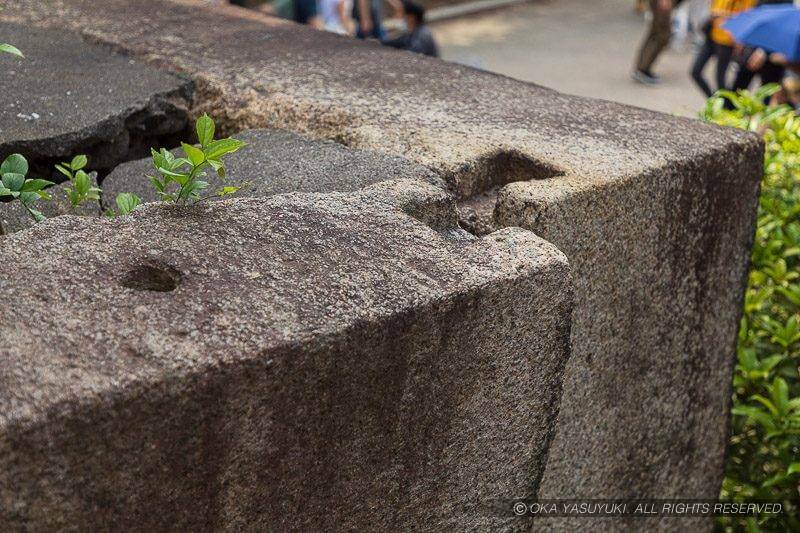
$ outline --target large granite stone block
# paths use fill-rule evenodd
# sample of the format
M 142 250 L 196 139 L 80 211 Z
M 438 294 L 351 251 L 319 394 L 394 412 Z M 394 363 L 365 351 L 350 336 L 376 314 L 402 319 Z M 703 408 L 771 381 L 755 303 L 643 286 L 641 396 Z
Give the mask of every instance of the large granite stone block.
M 146 153 L 149 142 L 164 141 L 186 129 L 192 84 L 189 80 L 145 66 L 141 61 L 123 56 L 101 46 L 85 42 L 79 35 L 60 28 L 44 30 L 28 24 L 0 22 L 0 34 L 5 42 L 13 43 L 25 53 L 24 60 L 5 55 L 0 60 L 0 92 L 3 96 L 3 104 L 0 108 L 0 158 L 17 151 L 28 158 L 38 178 L 62 177 L 51 168 L 54 163 L 70 159 L 79 153 L 88 154 L 94 170 L 107 169 L 133 156 L 140 157 Z M 56 23 L 60 18 L 54 10 L 51 16 Z
M 187 208 L 151 203 L 132 215 L 112 220 L 62 216 L 0 240 L 0 264 L 7 265 L 0 283 L 0 529 L 214 530 L 466 530 L 516 527 L 512 514 L 491 512 L 486 505 L 499 495 L 533 495 L 542 475 L 555 425 L 563 370 L 568 357 L 571 283 L 566 259 L 551 245 L 522 229 L 504 229 L 480 240 L 456 228 L 454 204 L 438 189 L 418 182 L 396 181 L 349 195 L 296 194 L 219 202 Z
M 727 444 L 735 347 L 747 275 L 763 156 L 762 143 L 754 136 L 722 145 L 710 154 L 667 166 L 618 187 L 575 189 L 566 194 L 553 191 L 573 186 L 567 181 L 513 183 L 502 190 L 494 213 L 499 225 L 527 227 L 554 244 L 567 255 L 576 274 L 577 305 L 573 317 L 572 344 L 574 354 L 568 365 L 558 433 L 549 456 L 547 470 L 539 495 L 544 498 L 685 498 L 691 496 L 717 498 Z M 710 529 L 709 519 L 662 519 L 660 528 Z M 641 528 L 641 518 L 615 518 L 601 527 L 605 530 L 627 530 Z M 556 530 L 581 529 L 584 519 L 554 521 Z
M 209 111 L 228 132 L 255 127 L 279 127 L 341 142 L 347 146 L 401 156 L 435 170 L 465 207 L 463 219 L 480 234 L 507 225 L 531 227 L 559 246 L 573 265 L 578 296 L 572 338 L 574 360 L 569 367 L 560 432 L 541 490 L 551 496 L 666 498 L 712 498 L 719 495 L 736 332 L 755 217 L 762 151 L 754 135 L 603 101 L 562 95 L 546 88 L 460 66 L 317 32 L 241 10 L 222 7 L 201 9 L 183 0 L 109 0 L 110 9 L 97 12 L 89 0 L 59 0 L 59 24 L 82 32 L 168 70 L 187 73 L 197 85 L 194 113 Z M 51 7 L 33 0 L 10 0 L 0 17 L 52 25 Z M 652 528 L 677 529 L 680 518 L 649 522 Z M 179 39 L 196 27 L 207 28 L 192 43 Z M 629 529 L 631 525 L 617 520 L 607 527 Z M 166 10 L 171 17 L 151 17 L 149 13 Z

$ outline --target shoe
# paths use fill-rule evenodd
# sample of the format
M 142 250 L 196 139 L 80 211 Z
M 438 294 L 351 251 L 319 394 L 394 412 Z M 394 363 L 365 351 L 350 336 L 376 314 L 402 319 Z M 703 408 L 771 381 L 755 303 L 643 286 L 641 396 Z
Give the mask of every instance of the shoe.
M 648 72 L 643 71 L 636 69 L 632 74 L 632 79 L 640 83 L 648 85 L 655 85 L 660 83 L 661 81 L 660 77 L 657 76 Z

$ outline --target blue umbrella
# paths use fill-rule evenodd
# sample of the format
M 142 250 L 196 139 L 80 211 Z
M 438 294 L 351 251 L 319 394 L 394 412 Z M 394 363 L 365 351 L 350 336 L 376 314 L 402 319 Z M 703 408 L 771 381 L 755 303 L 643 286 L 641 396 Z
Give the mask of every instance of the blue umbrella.
M 723 24 L 723 28 L 729 31 L 737 42 L 749 46 L 762 48 L 770 52 L 777 52 L 787 57 L 790 62 L 800 62 L 800 9 L 790 5 L 765 5 L 741 13 L 732 17 Z

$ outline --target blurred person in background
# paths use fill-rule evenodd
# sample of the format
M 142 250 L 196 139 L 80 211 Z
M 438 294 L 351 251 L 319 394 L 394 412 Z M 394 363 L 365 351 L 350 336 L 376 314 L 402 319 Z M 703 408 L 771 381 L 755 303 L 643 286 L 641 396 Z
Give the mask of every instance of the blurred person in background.
M 352 0 L 319 0 L 319 6 L 321 15 L 325 30 L 331 32 L 344 35 L 355 35 L 355 23 L 351 16 L 353 7 Z
M 652 17 L 648 33 L 640 48 L 635 69 L 632 76 L 635 81 L 646 84 L 657 84 L 661 79 L 652 72 L 652 68 L 658 57 L 670 42 L 672 30 L 672 10 L 683 0 L 649 0 Z
M 293 18 L 293 0 L 229 0 L 229 3 L 242 7 L 253 9 L 261 12 L 267 14 L 290 20 Z
M 383 42 L 388 46 L 434 57 L 439 57 L 439 52 L 432 33 L 425 23 L 425 8 L 411 0 L 388 0 L 394 11 L 396 17 L 403 20 L 406 30 L 400 36 Z
M 324 25 L 318 9 L 317 0 L 293 0 L 293 20 L 298 23 L 310 25 L 316 29 L 323 29 Z
M 757 75 L 761 85 L 772 83 L 781 83 L 786 72 L 786 64 L 779 56 L 773 55 L 770 51 L 759 48 L 745 47 L 738 46 L 738 55 L 739 69 L 732 87 L 733 90 L 748 89 Z M 759 0 L 758 5 L 794 4 L 794 0 Z
M 356 23 L 356 37 L 360 39 L 374 38 L 382 42 L 385 38 L 385 33 L 382 24 L 382 0 L 354 0 L 353 11 L 352 15 Z
M 784 104 L 789 105 L 796 110 L 800 110 L 800 78 L 796 72 L 789 72 L 783 80 L 781 86 L 781 90 L 774 94 L 771 98 L 769 104 L 772 105 L 780 105 Z M 795 68 L 800 68 L 799 66 Z
M 757 6 L 757 0 L 711 0 L 710 17 L 705 26 L 706 34 L 705 40 L 697 55 L 691 71 L 691 76 L 703 93 L 709 98 L 716 90 L 728 88 L 727 74 L 734 52 L 734 40 L 728 31 L 722 28 L 724 21 L 732 15 Z M 715 79 L 716 87 L 712 89 L 703 76 L 703 71 L 706 65 L 712 58 L 716 59 Z

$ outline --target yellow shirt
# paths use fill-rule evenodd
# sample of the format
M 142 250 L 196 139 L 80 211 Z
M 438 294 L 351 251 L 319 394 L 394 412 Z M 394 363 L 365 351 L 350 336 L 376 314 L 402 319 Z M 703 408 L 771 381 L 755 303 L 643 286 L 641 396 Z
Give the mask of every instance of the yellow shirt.
M 731 46 L 734 42 L 732 35 L 726 30 L 722 28 L 722 24 L 732 15 L 752 8 L 757 5 L 758 0 L 712 0 L 710 8 L 712 19 L 712 25 L 710 33 L 710 37 L 715 43 L 726 46 Z

